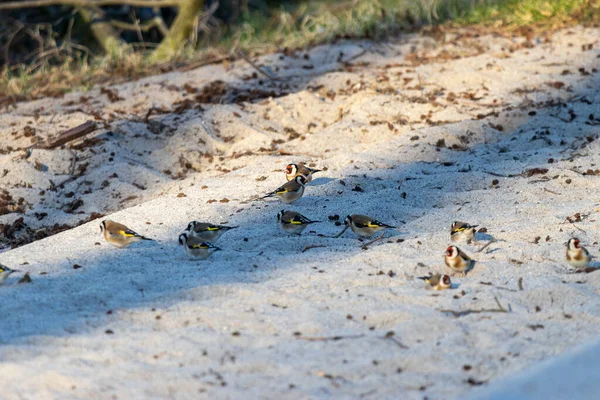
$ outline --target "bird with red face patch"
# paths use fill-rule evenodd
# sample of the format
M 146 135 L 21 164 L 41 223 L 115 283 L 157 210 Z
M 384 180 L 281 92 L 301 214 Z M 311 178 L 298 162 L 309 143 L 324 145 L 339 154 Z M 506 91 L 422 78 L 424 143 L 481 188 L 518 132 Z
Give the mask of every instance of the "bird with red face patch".
M 578 269 L 584 268 L 588 267 L 591 260 L 591 257 L 587 249 L 582 246 L 578 238 L 572 238 L 567 242 L 567 246 L 566 257 L 568 263 L 572 266 Z
M 445 274 L 437 274 L 431 275 L 431 272 L 429 276 L 419 277 L 419 279 L 425 280 L 426 284 L 425 289 L 440 291 L 438 290 L 450 289 L 452 286 L 451 280 L 449 276 Z
M 466 272 L 470 269 L 474 262 L 472 259 L 456 246 L 450 246 L 446 249 L 445 256 L 445 262 L 448 267 L 454 271 L 461 273 L 466 277 Z
M 314 169 L 307 167 L 305 164 L 301 163 L 299 164 L 288 164 L 285 169 L 286 176 L 287 182 L 294 180 L 294 178 L 300 175 L 304 176 L 306 180 L 306 184 L 309 184 L 312 180 L 312 175 L 323 170 Z

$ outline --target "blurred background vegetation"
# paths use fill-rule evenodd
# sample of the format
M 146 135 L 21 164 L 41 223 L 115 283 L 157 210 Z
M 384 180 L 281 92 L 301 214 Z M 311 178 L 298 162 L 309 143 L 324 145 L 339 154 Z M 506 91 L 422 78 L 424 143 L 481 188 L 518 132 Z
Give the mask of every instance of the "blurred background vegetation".
M 20 100 L 45 96 L 57 96 L 74 88 L 86 89 L 94 84 L 130 79 L 150 74 L 226 60 L 274 51 L 291 51 L 346 38 L 362 38 L 378 40 L 433 26 L 457 26 L 476 25 L 510 34 L 521 34 L 542 30 L 551 30 L 575 23 L 599 24 L 600 0 L 345 0 L 329 1 L 285 0 L 5 0 L 0 3 L 0 99 Z

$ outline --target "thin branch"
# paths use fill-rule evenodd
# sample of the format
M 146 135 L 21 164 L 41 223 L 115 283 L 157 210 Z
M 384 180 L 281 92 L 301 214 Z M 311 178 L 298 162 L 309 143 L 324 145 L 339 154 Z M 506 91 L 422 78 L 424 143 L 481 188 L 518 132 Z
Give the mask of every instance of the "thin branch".
M 324 248 L 328 246 L 326 245 L 307 245 L 301 252 L 303 253 L 310 249 L 319 248 Z
M 331 237 L 333 238 L 338 238 L 348 229 L 348 225 L 346 225 L 342 231 L 336 235 L 334 236 Z
M 447 313 L 451 313 L 455 317 L 460 317 L 465 316 L 470 314 L 481 313 L 491 313 L 495 312 L 504 313 L 510 312 L 502 306 L 496 296 L 494 298 L 495 301 L 499 308 L 493 309 L 484 309 L 474 310 L 470 309 L 458 311 L 446 309 L 438 310 L 441 312 Z
M 267 78 L 271 80 L 275 80 L 279 79 L 275 77 L 265 71 L 252 61 L 243 51 L 240 50 L 236 53 L 255 69 L 263 75 L 267 77 Z
M 58 137 L 44 145 L 34 146 L 39 148 L 46 149 L 52 149 L 63 145 L 67 143 L 82 137 L 96 130 L 98 125 L 92 121 L 88 121 L 68 130 L 64 131 L 58 135 Z
M 382 240 L 384 236 L 385 232 L 385 229 L 378 237 L 368 242 L 361 246 L 362 251 L 363 250 L 367 250 L 369 246 L 378 241 Z
M 161 34 L 166 34 L 162 31 L 164 23 L 160 17 L 156 17 L 151 20 L 143 24 L 133 24 L 121 21 L 115 20 L 110 21 L 111 25 L 118 29 L 122 30 L 126 30 L 146 32 L 150 30 L 155 27 L 161 31 Z
M 544 191 L 557 195 L 561 195 L 562 194 L 548 189 L 547 188 L 543 188 Z
M 321 337 L 308 337 L 298 336 L 297 338 L 298 340 L 313 341 L 337 341 L 345 339 L 356 339 L 361 338 L 365 336 L 364 334 L 360 334 L 356 335 L 341 336 Z
M 493 243 L 497 241 L 496 239 L 493 239 L 491 240 L 486 244 L 480 248 L 480 249 L 475 252 L 478 253 L 482 252 L 482 251 Z
M 7 9 L 16 9 L 42 7 L 60 5 L 66 5 L 84 7 L 99 7 L 104 6 L 127 5 L 135 7 L 177 7 L 181 4 L 179 0 L 26 0 L 24 1 L 14 1 L 0 4 L 0 10 Z
M 500 177 L 508 178 L 512 178 L 522 176 L 519 174 L 502 174 L 484 170 L 483 172 L 493 176 Z

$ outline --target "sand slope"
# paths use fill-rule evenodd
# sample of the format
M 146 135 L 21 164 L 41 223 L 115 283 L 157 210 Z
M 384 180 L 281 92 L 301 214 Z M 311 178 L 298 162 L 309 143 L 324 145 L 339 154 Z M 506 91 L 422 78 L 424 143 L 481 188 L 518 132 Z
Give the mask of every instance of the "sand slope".
M 159 76 L 111 88 L 113 96 L 94 90 L 20 105 L 0 116 L 2 149 L 28 146 L 32 139 L 21 132 L 30 124 L 40 138 L 97 117 L 104 126 L 84 148 L 1 154 L 1 187 L 30 204 L 23 218 L 31 231 L 55 223 L 75 224 L 97 211 L 157 240 L 119 251 L 102 241 L 97 221 L 0 254 L 0 262 L 31 273 L 33 283 L 17 285 L 18 275 L 1 287 L 0 373 L 6 378 L 2 394 L 8 398 L 346 398 L 453 398 L 596 337 L 600 326 L 600 273 L 571 274 L 564 263 L 564 244 L 571 235 L 577 235 L 597 255 L 599 155 L 598 30 L 576 27 L 549 36 L 531 39 L 473 35 L 462 31 L 426 36 L 413 36 L 382 44 L 354 42 L 318 47 L 305 54 L 267 56 L 258 61 L 279 79 L 271 81 L 242 62 Z M 290 208 L 320 221 L 299 238 L 282 235 L 274 221 L 282 203 L 251 200 L 282 185 L 284 165 L 302 160 L 327 169 Z M 455 290 L 428 292 L 416 277 L 445 269 L 441 255 L 448 244 L 448 228 L 454 219 L 465 220 L 488 229 L 477 237 L 484 243 L 492 237 L 499 241 L 478 254 L 476 245 L 462 246 L 478 263 L 467 277 L 454 276 Z M 188 260 L 175 238 L 191 218 L 240 226 L 218 242 L 224 250 L 205 262 Z M 366 251 L 350 231 L 337 239 L 319 237 L 340 232 L 333 220 L 351 213 L 367 214 L 400 228 Z M 54 191 L 47 186 L 68 177 L 74 153 L 77 166 L 88 162 L 84 175 Z M 487 312 L 456 316 L 444 311 L 498 309 L 498 302 L 506 312 Z M 63 210 L 77 198 L 84 202 L 69 214 Z M 22 215 L 0 215 L 0 223 L 10 223 Z M 159 111 L 145 118 L 151 106 Z M 35 160 L 47 167 L 35 169 Z

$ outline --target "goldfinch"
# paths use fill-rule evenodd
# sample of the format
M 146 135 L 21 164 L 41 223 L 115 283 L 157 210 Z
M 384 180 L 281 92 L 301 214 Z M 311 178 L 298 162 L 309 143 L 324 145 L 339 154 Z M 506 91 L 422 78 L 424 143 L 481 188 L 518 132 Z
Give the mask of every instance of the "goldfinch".
M 456 272 L 461 272 L 465 276 L 467 271 L 473 264 L 473 260 L 457 247 L 455 246 L 450 246 L 446 249 L 445 256 L 445 262 L 447 266 Z
M 196 221 L 192 221 L 187 225 L 186 231 L 192 236 L 204 241 L 215 242 L 226 232 L 237 227 L 233 226 L 229 226 L 215 225 L 209 223 L 205 223 Z
M 588 267 L 591 260 L 591 257 L 587 249 L 580 245 L 580 240 L 576 238 L 572 238 L 567 242 L 567 246 L 566 257 L 568 263 L 572 266 L 579 269 Z
M 426 282 L 425 288 L 428 289 L 437 291 L 451 288 L 452 284 L 449 276 L 444 274 L 437 274 L 431 275 L 424 277 L 418 277 Z
M 454 221 L 451 227 L 451 242 L 467 243 L 468 244 L 474 241 L 474 230 L 479 225 L 471 225 L 467 223 L 459 221 Z
M 124 225 L 119 223 L 108 220 L 106 220 L 101 223 L 100 227 L 106 241 L 111 244 L 117 247 L 122 248 L 126 247 L 136 242 L 143 240 L 152 240 L 141 235 L 130 229 Z
M 299 213 L 292 211 L 281 210 L 277 215 L 277 219 L 280 226 L 282 230 L 286 232 L 291 234 L 300 235 L 306 228 L 310 224 L 320 222 L 311 220 L 304 216 Z
M 19 272 L 1 264 L 0 265 L 0 284 L 2 284 L 12 273 Z
M 350 227 L 355 234 L 365 237 L 370 236 L 384 229 L 395 229 L 396 227 L 386 224 L 385 224 L 365 215 L 353 214 L 346 217 L 344 221 L 346 227 Z
M 208 242 L 204 242 L 198 238 L 190 235 L 186 232 L 179 235 L 179 244 L 183 246 L 186 253 L 191 257 L 198 258 L 203 260 L 208 258 L 215 252 L 221 249 Z
M 312 175 L 322 170 L 313 169 L 306 166 L 306 165 L 302 163 L 300 164 L 288 164 L 285 169 L 286 177 L 287 181 L 292 181 L 296 176 L 301 175 L 306 178 L 306 184 L 309 184 L 312 180 Z
M 269 197 L 277 196 L 282 202 L 289 204 L 294 202 L 302 197 L 304 190 L 306 182 L 306 178 L 302 175 L 298 175 L 293 180 L 286 183 L 280 187 L 276 190 L 270 193 L 263 197 L 263 199 Z

